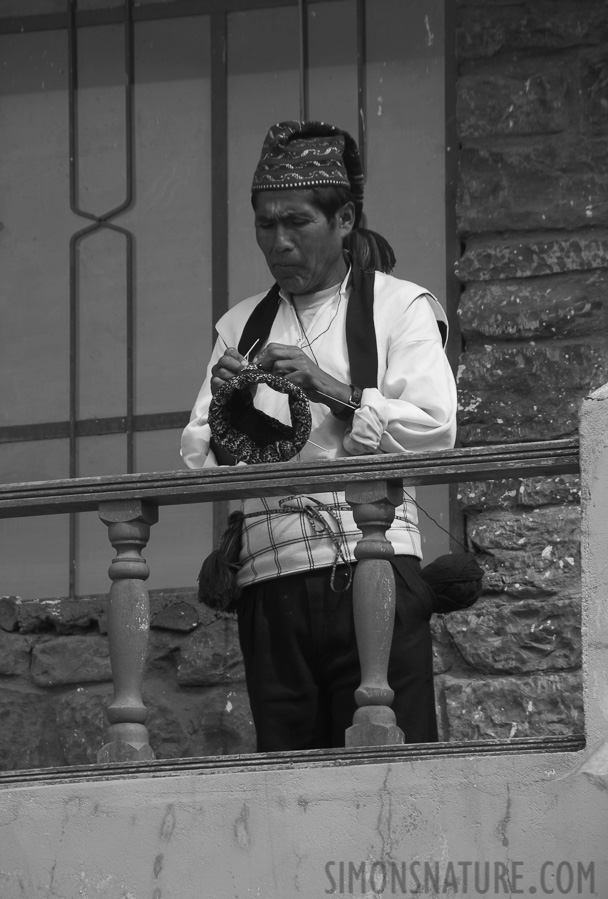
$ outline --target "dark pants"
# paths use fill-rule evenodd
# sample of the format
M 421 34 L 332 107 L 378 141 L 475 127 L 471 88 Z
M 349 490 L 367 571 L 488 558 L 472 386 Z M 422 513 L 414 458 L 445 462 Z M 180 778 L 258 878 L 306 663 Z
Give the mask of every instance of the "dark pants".
M 351 725 L 356 706 L 354 695 L 361 679 L 352 608 L 352 586 L 340 593 L 333 592 L 329 584 L 331 569 L 282 577 L 245 588 L 238 604 L 239 637 L 244 658 L 247 684 L 253 717 L 257 732 L 258 751 L 279 751 L 344 746 L 344 731 Z M 389 662 L 388 681 L 395 694 L 393 705 L 398 725 L 404 732 L 406 743 L 437 741 L 430 626 L 432 605 L 430 589 L 421 578 L 419 561 L 415 557 L 401 556 L 393 560 L 396 585 L 396 609 L 394 633 Z M 336 579 L 344 576 L 342 567 Z

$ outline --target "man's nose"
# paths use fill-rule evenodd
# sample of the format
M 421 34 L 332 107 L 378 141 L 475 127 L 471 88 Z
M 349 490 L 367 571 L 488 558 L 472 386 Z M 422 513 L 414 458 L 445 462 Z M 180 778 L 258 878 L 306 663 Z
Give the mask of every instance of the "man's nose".
M 293 247 L 293 242 L 289 230 L 282 225 L 278 225 L 275 230 L 274 249 L 280 252 L 292 249 Z

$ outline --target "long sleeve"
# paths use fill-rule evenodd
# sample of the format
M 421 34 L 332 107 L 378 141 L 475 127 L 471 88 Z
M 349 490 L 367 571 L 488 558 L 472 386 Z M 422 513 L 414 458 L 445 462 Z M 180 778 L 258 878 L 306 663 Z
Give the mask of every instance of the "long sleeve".
M 370 388 L 363 391 L 361 407 L 354 415 L 352 425 L 345 435 L 344 448 L 352 455 L 380 453 L 416 452 L 452 448 L 455 440 L 457 400 L 455 382 L 443 348 L 435 314 L 431 305 L 435 300 L 423 294 L 412 302 L 400 305 L 393 298 L 390 309 L 379 310 L 378 324 L 386 328 L 386 368 L 379 379 L 380 389 Z

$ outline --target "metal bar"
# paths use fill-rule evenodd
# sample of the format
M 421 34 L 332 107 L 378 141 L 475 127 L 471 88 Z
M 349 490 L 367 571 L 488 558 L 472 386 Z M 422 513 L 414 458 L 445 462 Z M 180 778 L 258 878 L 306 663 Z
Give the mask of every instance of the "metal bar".
M 0 427 L 0 444 L 42 440 L 65 439 L 70 437 L 70 420 Z M 190 411 L 173 412 L 133 415 L 132 425 L 134 432 L 142 432 L 185 428 L 190 416 Z M 122 416 L 75 420 L 75 437 L 87 437 L 114 434 L 123 434 L 127 432 L 127 418 Z
M 228 216 L 228 85 L 227 71 L 228 59 L 228 41 L 227 14 L 222 12 L 211 15 L 211 169 L 213 173 L 211 203 L 212 241 L 212 322 L 216 323 L 228 308 L 229 281 L 228 274 L 229 227 Z M 215 502 L 213 510 L 213 541 L 216 546 L 224 529 L 229 510 L 227 500 Z
M 212 264 L 212 321 L 217 321 L 228 308 L 228 158 L 227 147 L 228 143 L 227 86 L 227 18 L 224 12 L 211 16 L 211 170 L 213 174 L 211 182 Z
M 456 113 L 457 60 L 456 55 L 456 5 L 449 2 L 444 4 L 444 104 L 445 126 L 444 131 L 445 185 L 446 285 L 446 310 L 449 326 L 449 338 L 446 350 L 452 369 L 456 372 L 462 347 L 460 324 L 457 312 L 462 287 L 455 273 L 455 264 L 460 256 L 460 245 L 456 217 L 456 201 L 458 170 L 458 139 Z M 459 487 L 453 483 L 449 488 L 448 511 L 448 529 L 450 533 L 450 551 L 460 550 L 456 540 L 465 543 L 466 539 L 465 517 L 459 508 L 457 497 Z
M 69 476 L 74 479 L 77 474 L 77 463 L 76 422 L 78 410 L 78 268 L 77 262 L 79 234 L 71 235 L 69 246 L 69 265 L 70 269 L 69 290 Z M 69 0 L 68 13 L 68 107 L 69 129 L 69 189 L 70 207 L 73 211 L 78 206 L 78 120 L 77 98 L 78 84 L 78 49 L 76 19 L 77 0 Z M 76 589 L 76 557 L 77 525 L 75 513 L 71 510 L 68 520 L 68 595 L 74 598 Z
M 300 108 L 300 118 L 303 122 L 308 120 L 308 111 L 309 107 L 308 92 L 308 17 L 307 0 L 298 0 L 299 36 L 299 86 Z
M 460 324 L 457 310 L 459 305 L 462 286 L 455 273 L 455 265 L 461 254 L 461 248 L 456 218 L 458 171 L 458 149 L 459 145 L 456 115 L 456 88 L 458 69 L 456 54 L 456 10 L 453 3 L 446 3 L 444 17 L 444 106 L 445 126 L 444 130 L 445 148 L 444 152 L 445 164 L 445 225 L 446 247 L 446 309 L 449 326 L 449 337 L 447 352 L 452 368 L 456 371 L 462 349 Z
M 134 449 L 135 435 L 134 411 L 135 407 L 135 355 L 134 351 L 135 339 L 135 313 L 134 292 L 135 294 L 133 251 L 134 240 L 133 235 L 129 233 L 126 238 L 126 412 L 125 421 L 126 443 L 126 471 L 130 473 L 135 470 L 135 453 Z
M 252 11 L 257 9 L 280 8 L 297 5 L 298 0 L 175 0 L 171 2 L 166 2 L 138 5 L 134 8 L 133 17 L 135 22 L 199 16 L 221 13 Z M 0 34 L 18 34 L 52 30 L 63 30 L 67 28 L 69 13 L 58 12 L 54 13 L 2 17 L 0 13 Z M 115 24 L 121 24 L 124 20 L 123 11 L 119 6 L 107 9 L 77 11 L 76 21 L 77 27 L 91 27 Z M 332 2 L 332 0 L 315 0 L 315 2 Z
M 357 69 L 357 107 L 358 129 L 358 143 L 364 177 L 366 176 L 366 50 L 366 0 L 357 0 L 356 13 L 356 27 L 357 49 L 356 57 Z
M 126 249 L 126 435 L 127 472 L 133 472 L 135 468 L 134 439 L 135 380 L 135 282 L 134 259 L 134 235 L 125 229 Z M 126 188 L 125 209 L 131 207 L 133 200 L 134 162 L 134 45 L 133 4 L 132 0 L 125 0 L 124 62 L 125 70 L 125 150 Z

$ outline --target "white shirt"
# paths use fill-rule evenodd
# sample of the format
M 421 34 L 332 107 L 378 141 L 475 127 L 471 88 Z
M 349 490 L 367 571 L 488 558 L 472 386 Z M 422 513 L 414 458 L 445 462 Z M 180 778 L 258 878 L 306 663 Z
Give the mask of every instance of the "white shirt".
M 378 388 L 364 389 L 361 404 L 350 423 L 340 422 L 324 403 L 310 403 L 312 422 L 310 440 L 296 458 L 307 460 L 380 453 L 415 452 L 453 447 L 456 433 L 456 389 L 436 322 L 446 318 L 437 300 L 418 285 L 375 272 L 374 317 L 378 355 Z M 332 565 L 336 558 L 351 561 L 360 533 L 340 491 L 311 496 L 244 500 L 245 523 L 239 583 L 243 585 L 283 575 Z M 338 290 L 332 288 L 310 298 L 296 297 L 299 316 L 307 334 L 305 338 L 289 295 L 281 293 L 281 301 L 267 341 L 299 346 L 332 376 L 344 383 L 351 383 L 345 332 L 345 318 L 349 294 L 348 275 Z M 207 414 L 211 397 L 211 369 L 228 347 L 237 347 L 246 320 L 265 293 L 249 298 L 227 312 L 216 325 L 218 337 L 189 423 L 183 433 L 181 454 L 186 466 L 194 469 L 217 465 L 210 443 Z M 408 488 L 387 535 L 397 554 L 421 556 L 414 489 Z M 259 386 L 254 404 L 273 417 L 289 422 L 287 398 L 263 384 Z M 319 514 L 298 508 L 320 506 L 324 507 Z M 251 357 L 262 349 L 256 346 Z

